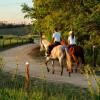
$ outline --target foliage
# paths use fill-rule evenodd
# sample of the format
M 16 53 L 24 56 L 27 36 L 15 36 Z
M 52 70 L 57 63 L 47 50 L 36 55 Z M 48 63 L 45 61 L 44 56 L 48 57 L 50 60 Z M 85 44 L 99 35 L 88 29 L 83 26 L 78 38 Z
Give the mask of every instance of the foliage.
M 35 78 L 31 78 L 30 81 L 30 87 L 28 91 L 24 89 L 25 82 L 24 84 L 25 80 L 25 77 L 19 76 L 17 76 L 13 81 L 12 78 L 12 74 L 2 72 L 1 74 L 0 72 L 0 81 L 1 79 L 0 86 L 0 99 L 3 100 L 7 100 L 11 99 L 18 100 L 16 99 L 23 100 L 85 100 L 83 99 L 87 100 L 90 99 L 92 100 L 92 98 L 88 90 L 86 89 L 81 88 L 73 86 L 73 85 L 68 84 L 48 82 L 44 80 Z
M 26 5 L 27 4 L 22 5 L 22 11 L 27 14 L 25 15 L 33 19 L 36 19 L 36 21 L 33 21 L 33 24 L 37 27 L 35 27 L 38 31 L 42 31 L 46 33 L 52 33 L 55 26 L 60 27 L 62 32 L 65 33 L 67 31 L 71 30 L 71 29 L 75 31 L 76 32 L 80 32 L 81 35 L 88 34 L 92 35 L 93 34 L 99 34 L 100 30 L 100 1 L 98 0 L 65 0 L 33 0 L 33 7 L 31 8 Z
M 86 77 L 88 81 L 88 87 L 89 85 L 88 89 L 89 87 L 89 91 L 93 100 L 96 100 L 94 99 L 99 100 L 100 98 L 100 81 L 99 77 L 96 76 L 95 71 L 91 66 L 87 65 L 85 67 L 85 77 Z M 96 86 L 94 88 L 93 86 L 93 78 L 96 82 L 95 81 Z

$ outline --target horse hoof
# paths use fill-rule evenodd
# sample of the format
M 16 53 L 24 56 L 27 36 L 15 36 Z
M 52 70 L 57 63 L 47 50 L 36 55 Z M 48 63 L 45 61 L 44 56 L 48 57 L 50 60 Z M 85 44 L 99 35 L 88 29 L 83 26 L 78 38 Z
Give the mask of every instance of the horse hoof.
M 71 71 L 73 74 L 73 69 Z
M 62 72 L 61 75 L 62 77 Z
M 49 73 L 49 70 L 48 71 Z
M 47 65 L 47 63 L 45 62 L 46 67 Z
M 77 73 L 77 69 L 75 69 L 75 73 Z
M 50 71 L 47 67 L 47 71 L 49 72 Z
M 54 71 L 51 73 L 54 74 Z
M 71 72 L 69 72 L 69 78 L 71 76 Z

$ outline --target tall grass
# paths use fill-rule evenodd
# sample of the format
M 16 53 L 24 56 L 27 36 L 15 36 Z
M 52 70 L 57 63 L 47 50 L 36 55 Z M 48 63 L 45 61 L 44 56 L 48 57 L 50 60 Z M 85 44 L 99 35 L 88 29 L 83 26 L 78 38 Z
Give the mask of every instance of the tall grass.
M 93 100 L 100 100 L 100 80 L 96 75 L 95 71 L 91 66 L 87 65 L 86 67 L 85 65 L 85 75 L 88 81 L 88 89 L 91 95 L 92 99 Z M 95 81 L 96 87 L 93 87 L 93 81 L 92 83 L 93 79 Z
M 5 64 L 3 57 L 0 56 L 0 73 L 3 69 Z
M 46 81 L 46 77 L 42 68 L 41 69 L 42 73 L 43 72 L 41 77 L 40 79 L 36 78 L 32 78 L 31 76 L 30 81 L 30 85 L 29 90 L 26 90 L 24 86 L 25 86 L 25 76 L 19 76 L 17 72 L 18 72 L 18 66 L 19 68 L 18 59 L 16 56 L 16 70 L 15 68 L 14 73 L 7 73 L 6 71 L 6 73 L 1 70 L 0 73 L 0 100 L 99 100 L 99 93 L 100 91 L 97 91 L 99 90 L 98 87 L 97 88 L 98 90 L 95 92 L 94 93 L 95 90 L 86 89 L 84 88 L 76 87 L 72 85 L 68 84 L 57 83 L 51 82 Z M 3 61 L 4 63 L 3 58 L 1 58 L 0 63 L 1 68 L 4 68 L 1 66 L 4 66 Z M 89 69 L 86 69 L 87 73 L 86 71 L 87 74 L 85 74 L 90 82 L 88 74 Z M 95 78 L 97 80 L 95 74 L 93 73 L 95 72 L 91 73 Z M 95 81 L 97 82 L 97 86 L 98 86 L 100 85 L 99 82 L 100 81 Z M 12 81 L 12 76 L 15 75 L 14 79 Z M 90 89 L 92 86 L 93 85 L 89 85 Z M 92 90 L 93 92 L 91 92 Z

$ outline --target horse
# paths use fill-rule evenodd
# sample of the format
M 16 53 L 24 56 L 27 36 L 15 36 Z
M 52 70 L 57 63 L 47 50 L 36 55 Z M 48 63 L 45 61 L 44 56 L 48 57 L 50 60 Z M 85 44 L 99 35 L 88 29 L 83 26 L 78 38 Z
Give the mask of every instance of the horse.
M 54 60 L 58 59 L 59 63 L 61 67 L 61 77 L 63 73 L 63 64 L 65 54 L 67 59 L 67 61 L 66 59 L 67 65 L 68 69 L 67 67 L 68 71 L 70 77 L 72 69 L 71 58 L 65 47 L 61 46 L 63 45 L 59 45 L 57 46 L 56 46 L 53 48 L 49 57 L 47 55 L 46 60 L 46 62 L 45 62 L 47 69 L 48 73 L 50 71 L 47 65 L 47 64 L 51 59 L 52 61 L 52 65 L 53 69 L 52 73 L 54 74 L 55 70 L 54 69 Z M 50 44 L 50 42 L 45 39 L 42 39 L 41 37 L 40 42 L 40 51 L 44 51 L 42 50 L 45 49 L 45 54 L 48 47 Z
M 80 46 L 78 45 L 74 45 L 76 46 L 72 46 L 68 49 L 71 56 L 75 62 L 77 66 L 76 71 L 77 73 L 77 69 L 80 68 L 79 64 L 81 61 L 82 65 L 85 65 L 84 53 L 84 49 Z
M 84 50 L 81 46 L 77 45 L 73 46 L 69 46 L 67 41 L 66 40 L 62 40 L 61 44 L 65 44 L 68 48 L 68 50 L 72 59 L 76 64 L 77 68 L 75 69 L 76 73 L 78 68 L 79 68 L 79 64 L 81 60 L 83 66 L 84 65 L 85 65 L 84 52 Z

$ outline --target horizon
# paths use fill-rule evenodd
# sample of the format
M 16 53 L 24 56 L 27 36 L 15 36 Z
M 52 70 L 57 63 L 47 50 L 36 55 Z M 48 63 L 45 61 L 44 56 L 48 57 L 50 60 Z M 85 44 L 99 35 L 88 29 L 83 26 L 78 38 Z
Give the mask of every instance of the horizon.
M 24 18 L 24 15 L 26 14 L 22 13 L 21 9 L 21 5 L 24 3 L 31 7 L 32 7 L 32 0 L 2 0 L 4 1 L 0 1 L 0 14 L 1 12 L 0 17 L 0 22 L 4 22 L 4 21 L 8 23 L 16 23 L 20 24 L 21 23 L 25 23 L 26 24 L 31 23 L 31 19 L 28 19 Z

